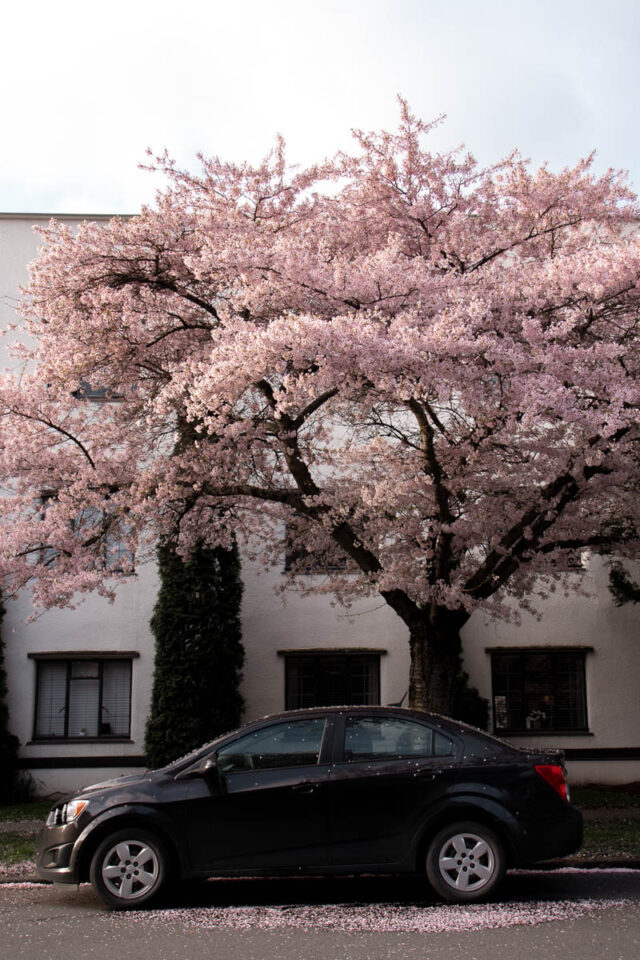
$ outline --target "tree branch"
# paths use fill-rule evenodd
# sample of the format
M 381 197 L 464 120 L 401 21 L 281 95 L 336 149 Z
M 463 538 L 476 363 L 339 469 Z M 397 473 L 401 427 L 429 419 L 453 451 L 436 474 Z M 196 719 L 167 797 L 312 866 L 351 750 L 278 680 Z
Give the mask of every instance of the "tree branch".
M 307 405 L 292 422 L 295 430 L 298 430 L 311 415 L 338 393 L 338 388 L 333 388 L 321 394 Z
M 45 417 L 31 415 L 9 406 L 8 412 L 27 420 L 41 424 L 59 433 L 75 444 L 81 451 L 86 458 L 93 469 L 96 469 L 95 464 L 87 449 L 80 440 L 62 427 L 55 424 Z

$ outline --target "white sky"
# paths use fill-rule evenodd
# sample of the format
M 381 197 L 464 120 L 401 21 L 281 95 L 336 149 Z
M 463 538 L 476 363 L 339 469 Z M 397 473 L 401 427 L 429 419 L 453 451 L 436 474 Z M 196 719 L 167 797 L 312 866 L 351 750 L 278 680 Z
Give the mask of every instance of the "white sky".
M 395 127 L 399 92 L 425 120 L 446 113 L 448 120 L 433 138 L 436 150 L 464 143 L 482 162 L 494 162 L 515 147 L 535 162 L 560 168 L 596 148 L 598 171 L 613 166 L 629 170 L 635 190 L 640 188 L 640 138 L 636 104 L 640 75 L 640 2 L 636 0 L 235 0 L 108 0 L 102 3 L 71 0 L 26 0 L 3 4 L 0 16 L 0 211 L 133 212 L 152 198 L 157 181 L 137 169 L 148 146 L 158 151 L 165 147 L 182 165 L 196 169 L 195 152 L 256 160 L 268 151 L 277 131 L 286 137 L 292 162 L 312 162 L 350 145 L 349 129 Z

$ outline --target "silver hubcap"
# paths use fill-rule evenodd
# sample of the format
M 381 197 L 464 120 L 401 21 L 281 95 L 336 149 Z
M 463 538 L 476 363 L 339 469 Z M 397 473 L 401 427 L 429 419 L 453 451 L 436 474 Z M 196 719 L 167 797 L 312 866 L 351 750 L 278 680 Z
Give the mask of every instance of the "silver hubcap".
M 447 884 L 456 890 L 471 891 L 478 891 L 492 879 L 496 865 L 493 851 L 484 839 L 474 834 L 467 833 L 453 835 L 443 844 L 439 852 L 438 863 L 441 875 Z
M 157 882 L 159 874 L 159 863 L 157 855 L 152 848 L 136 840 L 121 841 L 109 850 L 103 860 L 101 874 L 105 886 L 113 895 L 126 900 L 135 900 L 147 894 Z

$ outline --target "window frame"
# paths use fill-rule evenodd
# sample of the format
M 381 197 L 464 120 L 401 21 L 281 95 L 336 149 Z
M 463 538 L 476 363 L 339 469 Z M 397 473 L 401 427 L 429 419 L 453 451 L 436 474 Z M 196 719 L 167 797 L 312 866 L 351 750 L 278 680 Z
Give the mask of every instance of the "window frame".
M 491 703 L 493 731 L 496 736 L 515 736 L 586 735 L 590 735 L 586 674 L 586 655 L 593 651 L 593 647 L 577 646 L 544 646 L 487 648 L 487 652 L 491 654 Z M 577 662 L 576 679 L 580 689 L 582 716 L 577 719 L 583 723 L 573 726 L 555 726 L 537 727 L 515 726 L 498 726 L 496 698 L 509 695 L 498 692 L 497 669 L 499 658 L 505 656 L 520 656 L 519 675 L 519 694 L 524 710 L 526 706 L 526 687 L 527 673 L 524 658 L 538 656 L 551 658 L 553 665 L 552 673 L 546 678 L 551 696 L 557 689 L 557 662 L 561 656 L 574 656 Z
M 350 649 L 293 650 L 277 651 L 284 659 L 284 710 L 313 709 L 321 709 L 334 706 L 368 706 L 373 707 L 381 705 L 381 669 L 380 658 L 388 651 L 382 650 L 350 648 Z M 370 660 L 371 665 L 375 665 L 372 683 L 374 687 L 374 701 L 369 703 L 305 704 L 295 704 L 292 699 L 292 679 L 290 675 L 290 668 L 295 660 L 317 661 L 335 659 L 344 658 L 345 661 L 359 659 Z
M 101 569 L 108 571 L 109 575 L 121 573 L 128 577 L 136 576 L 135 553 L 126 545 L 123 535 L 114 535 L 111 521 L 104 523 L 108 518 L 106 507 L 85 507 L 69 522 L 71 530 L 75 533 L 86 523 L 95 527 L 103 526 L 102 556 L 99 561 Z M 61 553 L 58 547 L 42 543 L 39 547 L 39 559 L 46 567 L 54 568 Z M 57 499 L 58 491 L 54 488 L 41 490 L 37 503 L 37 508 L 41 521 L 44 521 L 48 504 Z M 125 520 L 119 519 L 119 534 L 125 533 L 121 528 L 127 525 Z
M 97 652 L 29 654 L 28 656 L 35 661 L 35 690 L 32 736 L 31 743 L 74 743 L 131 742 L 132 705 L 133 701 L 133 661 L 140 655 L 136 652 L 119 652 L 107 653 Z M 70 706 L 70 694 L 73 665 L 84 661 L 98 663 L 98 696 L 96 706 L 98 735 L 76 736 L 68 735 Z M 128 720 L 126 733 L 108 734 L 100 733 L 103 701 L 104 673 L 104 664 L 115 662 L 128 663 Z M 60 735 L 38 733 L 38 724 L 40 705 L 40 688 L 41 664 L 62 663 L 66 668 L 64 718 L 64 733 Z

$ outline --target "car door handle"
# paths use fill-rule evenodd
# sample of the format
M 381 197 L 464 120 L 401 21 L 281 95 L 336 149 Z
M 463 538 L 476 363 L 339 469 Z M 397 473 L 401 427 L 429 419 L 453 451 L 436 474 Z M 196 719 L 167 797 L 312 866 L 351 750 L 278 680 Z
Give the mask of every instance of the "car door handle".
M 314 783 L 305 781 L 300 783 L 292 787 L 293 792 L 300 794 L 309 794 L 313 793 L 316 789 L 318 785 Z
M 433 769 L 429 770 L 425 770 L 415 774 L 418 779 L 431 781 L 443 773 L 443 770 L 439 769 Z

